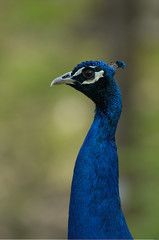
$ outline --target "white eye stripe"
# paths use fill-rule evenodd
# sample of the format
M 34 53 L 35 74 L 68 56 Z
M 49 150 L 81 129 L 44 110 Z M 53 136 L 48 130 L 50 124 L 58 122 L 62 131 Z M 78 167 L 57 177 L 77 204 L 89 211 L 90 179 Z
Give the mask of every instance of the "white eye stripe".
M 81 68 L 76 72 L 75 73 L 72 77 L 80 75 L 82 72 L 82 70 L 86 67 L 83 67 Z
M 90 66 L 90 68 L 96 68 L 96 66 Z
M 77 76 L 81 74 L 84 68 L 85 68 L 87 67 L 83 67 L 81 68 L 76 72 L 75 73 L 72 77 Z M 89 68 L 93 68 L 92 69 L 97 67 L 95 66 L 89 66 Z
M 94 79 L 90 80 L 85 80 L 87 81 L 82 82 L 82 84 L 91 84 L 97 82 L 100 78 L 104 76 L 104 71 L 102 70 L 98 72 L 95 72 L 95 76 Z

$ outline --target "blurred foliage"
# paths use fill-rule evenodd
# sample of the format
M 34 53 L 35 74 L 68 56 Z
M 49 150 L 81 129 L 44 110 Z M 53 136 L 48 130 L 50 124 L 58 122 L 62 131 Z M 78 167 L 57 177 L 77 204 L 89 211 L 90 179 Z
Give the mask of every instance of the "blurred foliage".
M 93 119 L 94 104 L 80 93 L 66 86 L 49 88 L 53 78 L 72 69 L 78 63 L 84 60 L 105 60 L 105 55 L 102 51 L 101 41 L 96 34 L 89 34 L 84 27 L 88 19 L 95 18 L 97 0 L 83 0 L 78 1 L 68 0 L 13 0 L 0 0 L 0 7 L 0 80 L 0 94 L 1 98 L 0 105 L 0 181 L 0 238 L 66 238 L 69 196 L 73 167 L 79 149 Z M 135 44 L 135 72 L 133 72 L 134 79 L 131 90 L 131 96 L 132 100 L 130 133 L 132 138 L 131 144 L 126 145 L 120 144 L 120 134 L 118 138 L 120 164 L 121 192 L 127 192 L 126 196 L 122 198 L 124 210 L 130 230 L 135 238 L 159 238 L 158 224 L 159 210 L 159 200 L 158 187 L 159 175 L 158 171 L 159 167 L 159 129 L 158 125 L 159 119 L 158 103 L 159 99 L 158 63 L 159 57 L 158 34 L 148 39 L 141 36 Z M 111 59 L 109 46 L 105 40 L 104 50 L 108 49 L 108 58 Z M 143 1 L 140 1 L 140 9 Z

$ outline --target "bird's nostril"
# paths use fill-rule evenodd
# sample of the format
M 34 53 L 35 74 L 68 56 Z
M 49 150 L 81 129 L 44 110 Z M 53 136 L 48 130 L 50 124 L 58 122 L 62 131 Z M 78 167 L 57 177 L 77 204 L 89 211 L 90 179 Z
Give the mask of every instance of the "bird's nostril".
M 70 75 L 68 74 L 66 74 L 61 77 L 64 79 L 70 77 Z

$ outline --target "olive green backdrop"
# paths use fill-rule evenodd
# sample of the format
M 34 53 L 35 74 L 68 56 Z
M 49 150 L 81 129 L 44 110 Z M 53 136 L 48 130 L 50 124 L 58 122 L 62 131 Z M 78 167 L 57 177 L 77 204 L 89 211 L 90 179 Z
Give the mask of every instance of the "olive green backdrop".
M 93 120 L 94 104 L 82 94 L 67 86 L 55 86 L 50 88 L 51 81 L 56 77 L 73 69 L 77 63 L 87 60 L 102 60 L 108 63 L 112 61 L 121 60 L 125 61 L 127 66 L 124 71 L 119 70 L 116 75 L 116 79 L 122 91 L 123 101 L 123 111 L 117 134 L 117 139 L 120 167 L 120 188 L 123 209 L 131 232 L 134 238 L 159 238 L 158 220 L 159 216 L 159 108 L 159 82 L 158 78 L 159 72 L 158 64 L 159 60 L 159 17 L 158 12 L 159 4 L 158 0 L 114 0 L 110 1 L 98 0 L 0 0 L 0 238 L 65 238 L 67 234 L 67 223 L 70 189 L 74 163 L 80 147 Z

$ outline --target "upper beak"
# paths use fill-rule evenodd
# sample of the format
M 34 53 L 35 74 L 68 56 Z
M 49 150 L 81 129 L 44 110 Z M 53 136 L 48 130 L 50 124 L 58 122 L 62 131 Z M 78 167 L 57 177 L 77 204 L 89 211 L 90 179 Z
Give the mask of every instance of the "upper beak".
M 74 81 L 71 77 L 71 72 L 67 72 L 69 73 L 66 73 L 63 75 L 57 78 L 52 81 L 51 86 L 53 85 L 57 85 L 65 83 L 63 84 L 74 84 L 75 80 Z

